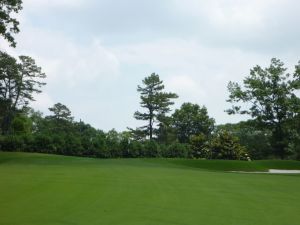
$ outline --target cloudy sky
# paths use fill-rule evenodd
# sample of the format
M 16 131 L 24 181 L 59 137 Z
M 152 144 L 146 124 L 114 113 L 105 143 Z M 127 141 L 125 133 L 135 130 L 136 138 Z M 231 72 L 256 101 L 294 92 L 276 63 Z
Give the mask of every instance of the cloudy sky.
M 300 1 L 295 0 L 173 0 L 43 0 L 24 0 L 24 10 L 20 13 L 21 33 L 17 35 L 18 44 L 16 49 L 10 49 L 4 41 L 0 39 L 0 47 L 15 55 L 25 54 L 34 57 L 47 75 L 47 86 L 43 88 L 43 92 L 32 106 L 48 115 L 48 107 L 57 102 L 61 102 L 69 107 L 77 120 L 81 119 L 104 131 L 115 127 L 119 131 L 140 125 L 133 117 L 133 113 L 139 108 L 139 96 L 136 90 L 142 79 L 154 72 L 159 74 L 165 83 L 166 89 L 179 95 L 175 107 L 179 107 L 185 101 L 207 106 L 210 115 L 216 119 L 217 123 L 235 122 L 243 118 L 236 116 L 229 116 L 223 111 L 230 106 L 226 102 L 228 95 L 226 87 L 229 81 L 240 81 L 249 73 L 249 69 L 256 65 L 267 66 L 272 57 L 280 58 L 291 70 L 300 59 Z

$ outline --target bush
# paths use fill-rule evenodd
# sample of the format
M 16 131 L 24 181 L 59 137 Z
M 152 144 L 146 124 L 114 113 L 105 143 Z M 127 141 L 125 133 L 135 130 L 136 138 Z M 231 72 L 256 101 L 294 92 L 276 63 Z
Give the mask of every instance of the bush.
M 162 156 L 169 158 L 187 158 L 189 155 L 190 150 L 189 145 L 185 144 L 178 143 L 174 143 L 166 147 L 166 153 Z
M 239 138 L 239 143 L 243 146 L 245 146 L 252 159 L 265 159 L 270 157 L 268 156 L 271 156 L 273 150 L 270 142 L 270 138 L 272 134 L 272 132 L 265 127 L 259 127 L 256 121 L 249 120 L 247 121 L 240 122 L 236 124 L 229 124 L 221 125 L 216 129 L 222 130 L 226 130 L 232 134 L 233 135 Z
M 23 148 L 22 150 L 21 148 L 21 151 L 32 152 L 34 147 L 34 137 L 32 135 L 28 134 L 29 135 L 22 135 L 23 143 L 24 143 Z
M 1 136 L 0 143 L 0 149 L 3 151 L 21 151 L 25 149 L 25 144 L 22 136 L 10 135 L 6 136 Z
M 228 132 L 229 131 L 222 130 L 215 134 L 215 135 L 211 141 L 210 140 L 209 148 L 211 152 L 211 158 L 216 159 L 237 160 L 246 160 L 248 156 L 247 152 L 245 147 L 240 145 L 239 140 L 239 139 Z
M 140 142 L 136 141 L 131 141 L 129 144 L 128 148 L 129 152 L 129 157 L 138 158 L 136 157 L 141 157 L 143 149 L 143 145 Z
M 159 145 L 154 141 L 152 141 L 148 140 L 150 141 L 145 141 L 143 145 L 144 145 L 144 146 L 142 150 L 142 155 L 140 156 L 145 157 L 158 157 L 162 156 L 160 154 L 160 150 Z
M 82 155 L 82 151 L 83 151 L 80 140 L 79 138 L 73 135 L 67 135 L 65 138 L 65 145 L 63 149 L 63 154 L 66 155 L 75 155 L 79 156 Z
M 207 138 L 204 134 L 200 133 L 201 134 L 195 135 L 190 138 L 191 148 L 192 149 L 190 157 L 195 158 L 210 158 L 210 152 L 208 151 L 207 144 Z
M 34 136 L 34 150 L 35 152 L 48 153 L 56 153 L 56 149 L 54 145 L 53 146 L 53 141 L 51 136 L 46 134 L 39 134 Z

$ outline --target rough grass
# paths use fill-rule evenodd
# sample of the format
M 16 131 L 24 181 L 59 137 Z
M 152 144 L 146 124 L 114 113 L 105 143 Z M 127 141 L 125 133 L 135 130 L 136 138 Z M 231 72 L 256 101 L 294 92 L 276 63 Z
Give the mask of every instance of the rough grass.
M 168 159 L 122 159 L 106 160 L 34 154 L 14 153 L 0 153 L 0 224 L 10 225 L 54 225 L 58 224 L 75 225 L 83 224 L 124 225 L 197 225 L 201 224 L 210 225 L 298 225 L 300 220 L 300 175 L 239 174 L 224 172 L 230 170 L 242 170 L 246 171 L 274 169 L 300 169 L 300 162 L 286 161 L 259 161 L 255 162 L 215 161 Z

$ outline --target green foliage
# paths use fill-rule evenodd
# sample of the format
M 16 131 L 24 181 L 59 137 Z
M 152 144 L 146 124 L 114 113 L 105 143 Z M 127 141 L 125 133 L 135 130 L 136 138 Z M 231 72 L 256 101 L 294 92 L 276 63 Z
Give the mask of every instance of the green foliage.
M 148 140 L 143 143 L 143 148 L 141 154 L 142 157 L 148 157 L 146 158 L 153 157 L 160 157 L 161 153 L 160 155 L 160 150 L 159 146 L 156 141 L 150 140 Z
M 68 108 L 68 107 L 60 103 L 57 103 L 53 105 L 55 106 L 49 108 L 49 111 L 53 113 L 53 115 L 48 117 L 48 118 L 52 118 L 56 120 L 62 120 L 69 121 L 69 122 L 73 120 L 73 117 L 71 116 L 71 112 Z
M 164 86 L 158 75 L 153 74 L 143 80 L 143 86 L 137 86 L 141 96 L 141 107 L 145 109 L 145 113 L 135 112 L 135 118 L 141 120 L 146 120 L 148 124 L 135 130 L 119 133 L 114 129 L 108 132 L 104 132 L 96 129 L 82 121 L 78 122 L 74 121 L 70 109 L 65 105 L 58 103 L 48 109 L 53 115 L 44 117 L 42 113 L 27 108 L 28 103 L 34 100 L 33 93 L 40 93 L 40 88 L 45 84 L 40 81 L 45 77 L 41 70 L 30 57 L 23 56 L 19 57 L 19 61 L 5 53 L 0 52 L 0 107 L 1 131 L 4 136 L 0 136 L 0 150 L 28 151 L 69 155 L 109 158 L 161 157 L 174 158 L 196 158 L 238 160 L 247 158 L 247 152 L 255 159 L 270 158 L 274 155 L 296 159 L 300 158 L 300 116 L 299 100 L 295 93 L 300 87 L 300 63 L 296 67 L 293 78 L 286 74 L 281 61 L 273 59 L 269 68 L 262 69 L 258 66 L 251 70 L 250 76 L 245 79 L 243 88 L 234 82 L 229 84 L 230 97 L 228 101 L 234 104 L 241 103 L 251 103 L 249 108 L 242 109 L 242 105 L 234 105 L 228 113 L 249 114 L 255 119 L 240 123 L 220 125 L 215 129 L 215 120 L 209 117 L 205 106 L 201 107 L 197 104 L 185 103 L 170 116 L 170 106 L 174 104 L 171 100 L 177 98 L 177 94 L 164 92 Z
M 82 152 L 83 148 L 82 150 L 81 142 L 80 138 L 78 136 L 71 134 L 69 134 L 65 136 L 65 146 L 63 150 L 63 154 L 66 155 L 75 155 L 79 156 L 83 155 Z
M 190 139 L 193 135 L 203 134 L 207 137 L 210 135 L 214 128 L 214 123 L 215 123 L 214 119 L 210 118 L 208 114 L 207 110 L 205 106 L 201 107 L 199 105 L 190 103 L 183 103 L 181 108 L 176 110 L 172 116 L 173 122 L 173 126 L 176 132 L 178 139 L 181 143 L 188 143 Z
M 199 135 L 195 135 L 191 136 L 190 141 L 191 148 L 192 150 L 191 157 L 196 158 L 211 158 L 211 152 L 208 146 L 208 141 L 207 136 L 202 133 L 197 134 Z
M 141 142 L 135 141 L 130 141 L 129 143 L 128 150 L 129 152 L 128 157 L 133 158 L 141 157 L 142 156 L 143 144 Z
M 143 131 L 145 135 L 149 136 L 150 140 L 152 140 L 155 129 L 154 127 L 156 122 L 159 120 L 159 117 L 163 116 L 169 112 L 170 112 L 170 106 L 175 104 L 170 100 L 179 97 L 173 93 L 163 92 L 164 88 L 163 81 L 160 80 L 159 75 L 154 73 L 147 77 L 143 81 L 143 86 L 138 86 L 137 92 L 140 92 L 141 106 L 143 108 L 147 111 L 146 112 L 135 111 L 134 117 L 138 120 L 148 121 L 147 125 L 143 126 L 139 130 Z
M 12 133 L 15 134 L 24 134 L 22 135 L 30 134 L 32 130 L 32 121 L 24 114 L 17 114 L 14 118 L 12 122 Z
M 120 148 L 120 138 L 119 134 L 116 130 L 112 129 L 114 130 L 110 130 L 106 135 L 106 143 L 108 147 L 109 145 L 111 157 L 114 158 L 121 157 L 122 155 L 122 150 Z
M 239 138 L 239 141 L 242 146 L 245 146 L 248 152 L 252 159 L 265 159 L 273 156 L 272 155 L 271 136 L 272 134 L 270 130 L 256 125 L 255 121 L 250 120 L 245 122 L 240 122 L 236 124 L 231 124 L 219 125 L 216 130 L 218 131 L 221 130 L 226 130 L 233 134 L 235 136 Z
M 212 159 L 217 159 L 236 160 L 240 160 L 247 159 L 248 155 L 245 147 L 241 146 L 239 142 L 239 139 L 228 132 L 229 131 L 222 130 L 217 133 L 216 133 L 212 139 L 209 144 L 209 148 L 211 152 L 210 154 Z
M 177 141 L 177 138 L 176 131 L 172 125 L 173 119 L 174 118 L 163 115 L 160 115 L 158 119 L 159 121 L 158 127 L 155 132 L 157 141 L 162 144 L 171 144 Z
M 60 150 L 63 152 L 59 152 L 56 145 L 54 143 L 58 144 L 58 145 L 62 143 L 57 142 L 59 143 L 54 142 L 53 137 L 47 134 L 46 134 L 41 133 L 34 136 L 34 148 L 33 148 L 35 152 L 47 153 L 62 154 L 63 154 L 64 148 Z
M 1 143 L 0 144 L 0 150 L 5 151 L 19 151 L 23 150 L 25 146 L 24 147 L 24 142 L 22 136 L 10 135 L 6 135 L 8 136 L 2 136 L 0 139 Z
M 130 147 L 130 133 L 128 132 L 123 132 L 119 134 L 119 146 L 121 153 L 121 157 L 127 158 L 131 156 Z
M 133 140 L 138 141 L 142 141 L 146 140 L 147 136 L 147 129 L 146 131 L 145 127 L 138 128 L 134 129 L 127 127 L 129 128 L 127 128 L 130 135 L 130 138 Z
M 1 129 L 3 134 L 7 134 L 11 129 L 11 124 L 17 112 L 24 109 L 30 101 L 34 101 L 33 95 L 41 92 L 40 88 L 46 84 L 40 81 L 47 76 L 41 71 L 41 68 L 36 65 L 34 60 L 27 56 L 19 56 L 19 63 L 16 59 L 4 52 L 0 51 L 0 117 L 2 118 L 1 125 Z
M 296 94 L 300 87 L 300 62 L 296 65 L 293 76 L 287 73 L 283 63 L 279 60 L 273 58 L 269 67 L 264 69 L 259 66 L 253 68 L 243 82 L 243 87 L 234 82 L 229 82 L 228 89 L 230 93 L 228 102 L 232 103 L 232 108 L 226 111 L 230 114 L 249 114 L 254 120 L 250 122 L 219 126 L 212 138 L 215 121 L 209 117 L 205 106 L 201 107 L 197 104 L 185 103 L 169 117 L 170 107 L 175 103 L 171 100 L 178 98 L 175 93 L 165 92 L 163 82 L 157 74 L 153 73 L 142 81 L 142 86 L 138 86 L 137 90 L 140 94 L 140 104 L 144 111 L 136 111 L 134 117 L 138 120 L 148 121 L 146 125 L 135 129 L 129 129 L 129 132 L 118 133 L 114 129 L 106 133 L 82 122 L 75 122 L 68 107 L 59 102 L 49 109 L 52 115 L 45 117 L 39 112 L 28 110 L 28 104 L 34 100 L 34 95 L 40 93 L 46 76 L 32 58 L 27 56 L 19 56 L 17 59 L 4 52 L 0 51 L 0 135 L 0 150 L 16 151 L 26 151 L 107 158 L 132 157 L 166 157 L 171 158 L 182 157 L 228 159 L 245 159 L 247 155 L 245 146 L 255 159 L 267 158 L 273 155 L 283 158 L 295 158 L 300 159 L 300 100 Z M 13 35 L 19 33 L 19 21 L 14 17 L 22 8 L 22 0 L 0 0 L 0 36 L 7 40 L 12 47 L 17 46 Z
M 162 153 L 164 157 L 169 158 L 188 158 L 190 155 L 190 150 L 191 152 L 190 146 L 186 144 L 178 143 L 175 142 L 167 146 L 165 151 Z
M 9 42 L 12 47 L 16 47 L 16 43 L 13 34 L 15 34 L 19 32 L 19 22 L 17 19 L 12 17 L 12 15 L 19 12 L 22 8 L 22 0 L 1 0 L 0 5 L 0 35 L 2 36 Z
M 272 59 L 269 67 L 264 69 L 259 66 L 254 67 L 250 72 L 249 76 L 245 78 L 243 88 L 238 84 L 233 82 L 229 82 L 228 89 L 230 93 L 228 102 L 233 104 L 233 108 L 226 111 L 230 114 L 234 114 L 237 113 L 250 115 L 253 118 L 263 127 L 270 129 L 272 133 L 271 143 L 272 145 L 274 154 L 282 158 L 286 157 L 288 154 L 287 149 L 289 141 L 290 142 L 288 133 L 289 127 L 287 125 L 299 111 L 300 100 L 296 95 L 296 91 L 300 88 L 299 83 L 299 72 L 296 65 L 296 70 L 294 76 L 292 77 L 287 73 L 283 63 L 277 59 Z M 246 105 L 240 105 L 236 103 L 249 103 L 250 107 L 249 108 L 241 107 Z

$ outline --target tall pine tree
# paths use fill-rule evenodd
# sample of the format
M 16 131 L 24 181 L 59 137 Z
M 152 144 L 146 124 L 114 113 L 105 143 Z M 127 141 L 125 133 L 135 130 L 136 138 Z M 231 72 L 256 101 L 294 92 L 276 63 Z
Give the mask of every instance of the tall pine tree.
M 41 67 L 37 66 L 34 60 L 27 56 L 20 56 L 18 60 L 4 52 L 0 51 L 0 114 L 1 124 L 0 126 L 4 134 L 8 133 L 13 119 L 17 111 L 22 109 L 27 106 L 29 102 L 34 101 L 34 95 L 41 92 L 41 87 L 46 84 L 42 81 L 46 76 L 42 71 Z
M 152 140 L 155 129 L 155 122 L 159 122 L 159 118 L 170 112 L 170 106 L 174 104 L 171 100 L 179 97 L 175 93 L 165 92 L 164 91 L 165 86 L 163 85 L 163 81 L 160 79 L 158 74 L 153 73 L 142 81 L 143 85 L 142 86 L 138 86 L 137 90 L 140 94 L 141 103 L 141 107 L 145 109 L 145 112 L 135 111 L 134 117 L 138 120 L 142 120 L 147 121 L 147 125 L 141 127 L 137 129 L 141 134 L 142 132 L 145 136 L 149 136 L 150 140 Z

